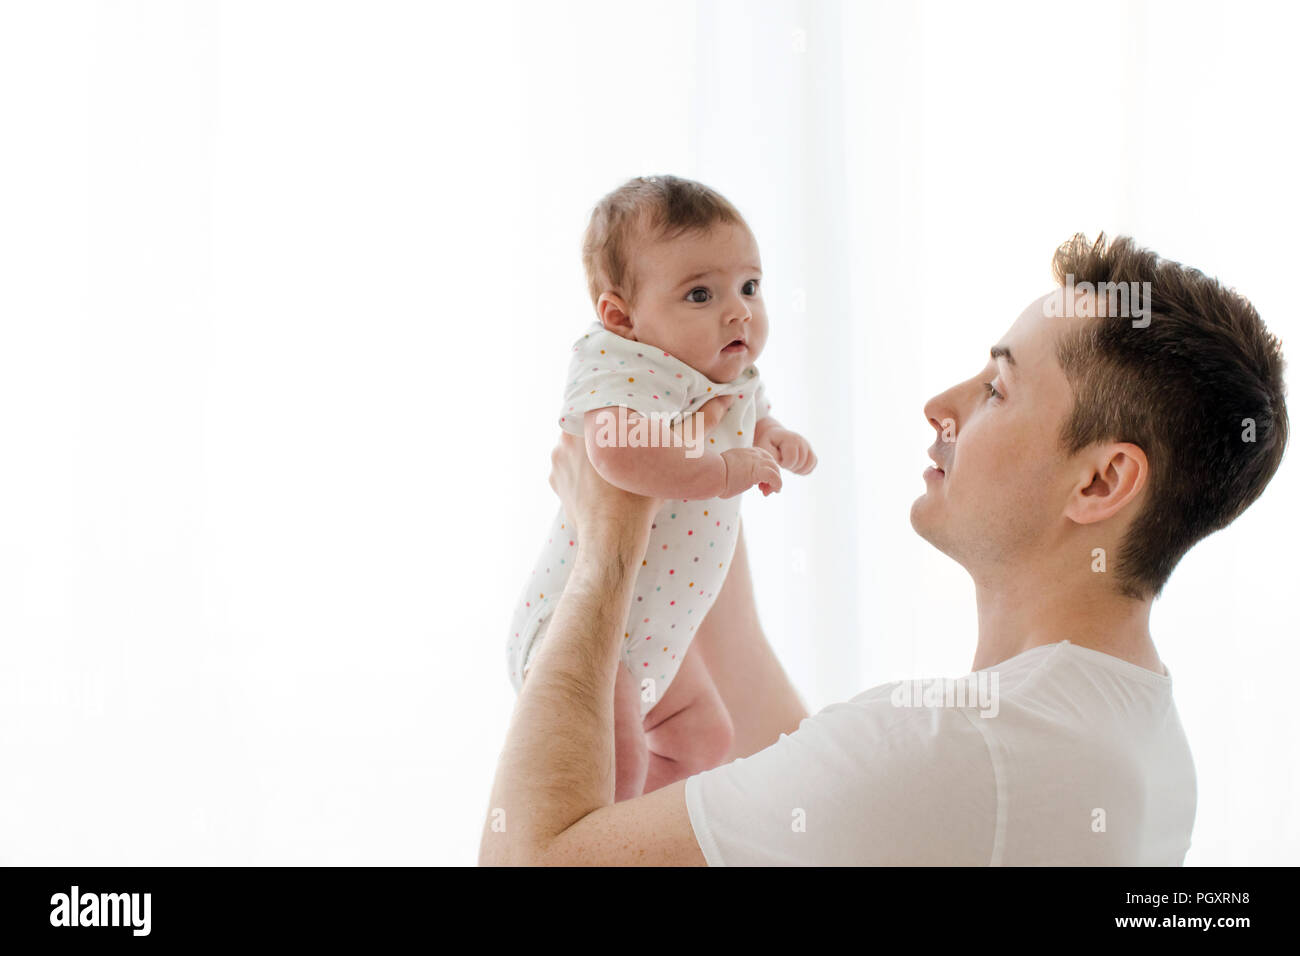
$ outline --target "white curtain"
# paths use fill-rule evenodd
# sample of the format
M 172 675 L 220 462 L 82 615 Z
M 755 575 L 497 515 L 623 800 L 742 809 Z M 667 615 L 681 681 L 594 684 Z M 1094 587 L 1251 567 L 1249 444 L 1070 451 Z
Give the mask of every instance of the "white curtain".
M 1294 353 L 1300 338 L 1289 278 L 1294 270 L 1296 17 L 1287 6 L 1232 3 L 850 3 L 846 2 L 276 3 L 89 3 L 0 7 L 0 428 L 0 764 L 6 768 L 0 862 L 23 864 L 471 863 L 512 700 L 502 651 L 509 612 L 556 505 L 546 480 L 567 347 L 591 314 L 577 254 L 590 204 L 629 176 L 667 171 L 709 182 L 740 206 L 760 240 L 772 334 L 761 364 L 778 418 L 811 438 L 821 465 L 777 496 L 745 501 L 744 518 L 764 628 L 813 710 L 889 679 L 966 672 L 975 641 L 973 593 L 964 571 L 914 536 L 907 519 L 932 433 L 920 411 L 926 398 L 972 371 L 1026 303 L 1050 288 L 1050 252 L 1074 231 L 1124 233 L 1241 288 Z M 1291 602 L 1298 477 L 1289 460 L 1259 503 L 1184 559 L 1152 619 L 1199 770 L 1199 811 L 1188 864 L 1289 863 L 1297 852 L 1297 714 L 1274 680 L 1300 664 Z

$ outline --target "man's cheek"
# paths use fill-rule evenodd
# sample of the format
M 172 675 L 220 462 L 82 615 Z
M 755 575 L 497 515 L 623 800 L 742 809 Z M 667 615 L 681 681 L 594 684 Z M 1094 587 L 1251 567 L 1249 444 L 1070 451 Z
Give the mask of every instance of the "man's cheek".
M 1014 509 L 1024 489 L 1023 481 L 1024 477 L 1009 460 L 994 455 L 989 459 L 962 462 L 962 466 L 950 480 L 945 481 L 945 489 L 948 500 L 961 507 L 976 509 L 985 514 L 1003 513 L 1008 509 Z

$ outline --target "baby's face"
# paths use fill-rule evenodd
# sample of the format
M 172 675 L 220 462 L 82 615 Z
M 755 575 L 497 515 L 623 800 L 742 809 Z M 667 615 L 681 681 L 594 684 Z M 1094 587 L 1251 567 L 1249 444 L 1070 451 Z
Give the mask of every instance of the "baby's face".
M 731 382 L 756 360 L 767 340 L 768 322 L 760 287 L 761 265 L 757 244 L 746 226 L 719 223 L 702 233 L 690 233 L 678 238 L 646 244 L 639 249 L 632 265 L 638 277 L 637 301 L 630 305 L 630 325 L 619 334 L 661 348 L 717 383 Z

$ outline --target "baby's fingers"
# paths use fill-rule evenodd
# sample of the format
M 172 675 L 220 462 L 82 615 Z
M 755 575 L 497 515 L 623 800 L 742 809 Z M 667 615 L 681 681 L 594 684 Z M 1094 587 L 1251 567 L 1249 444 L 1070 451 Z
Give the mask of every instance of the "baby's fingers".
M 772 492 L 779 492 L 782 486 L 782 482 L 779 465 L 771 464 L 765 464 L 759 468 L 758 473 L 760 486 L 767 485 L 769 490 L 765 494 Z

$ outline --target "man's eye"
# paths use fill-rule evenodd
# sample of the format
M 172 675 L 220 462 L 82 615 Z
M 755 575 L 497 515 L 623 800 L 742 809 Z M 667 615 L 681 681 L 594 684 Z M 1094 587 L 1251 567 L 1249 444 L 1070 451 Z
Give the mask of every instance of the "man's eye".
M 743 287 L 744 293 L 746 295 L 753 295 L 757 293 L 759 281 L 755 279 L 751 279 L 746 282 Z
M 1002 394 L 993 386 L 992 382 L 987 382 L 983 384 L 986 391 L 990 397 L 995 397 L 999 399 L 1003 398 Z
M 709 301 L 709 293 L 707 289 L 702 287 L 696 287 L 688 292 L 687 300 L 696 303 L 703 303 Z M 697 293 L 701 294 L 704 297 L 697 297 Z

